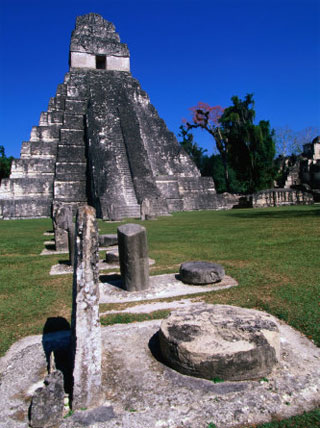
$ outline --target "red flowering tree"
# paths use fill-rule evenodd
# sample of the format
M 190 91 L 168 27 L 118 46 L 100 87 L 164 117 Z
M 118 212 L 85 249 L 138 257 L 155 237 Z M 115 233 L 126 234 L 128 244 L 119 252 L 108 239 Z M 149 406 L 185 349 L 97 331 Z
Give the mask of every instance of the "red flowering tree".
M 228 138 L 223 137 L 222 133 L 220 129 L 220 125 L 219 121 L 225 109 L 220 106 L 211 106 L 208 104 L 203 102 L 199 102 L 196 106 L 190 108 L 191 113 L 192 117 L 191 121 L 183 120 L 188 130 L 195 128 L 200 128 L 206 130 L 214 139 L 218 150 L 221 156 L 222 162 L 223 162 L 225 179 L 227 191 L 230 191 L 230 187 L 228 165 Z

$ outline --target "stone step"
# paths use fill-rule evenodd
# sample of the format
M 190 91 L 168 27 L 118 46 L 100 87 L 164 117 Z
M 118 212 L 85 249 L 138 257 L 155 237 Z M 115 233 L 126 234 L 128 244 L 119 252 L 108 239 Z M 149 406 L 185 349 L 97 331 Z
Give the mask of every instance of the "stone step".
M 20 154 L 21 159 L 37 158 L 42 159 L 55 159 L 57 154 L 57 148 L 58 142 L 56 139 L 55 141 L 47 142 L 40 141 L 34 142 L 36 141 L 31 141 L 23 142 Z
M 55 180 L 54 185 L 54 198 L 58 200 L 69 202 L 87 202 L 86 185 L 86 181 L 79 180 L 69 181 Z
M 84 145 L 80 145 L 62 144 L 65 142 L 60 142 L 62 143 L 58 145 L 57 154 L 57 162 L 66 163 L 74 162 L 79 163 L 86 163 L 86 151 Z
M 51 198 L 53 194 L 53 177 L 47 176 L 49 177 L 23 177 L 6 179 L 2 180 L 0 190 L 0 199 L 17 197 L 19 198 L 24 197 L 35 197 L 46 196 L 49 198 Z
M 140 205 L 133 205 L 129 206 L 125 206 L 117 207 L 117 211 L 119 218 L 124 218 L 128 217 L 135 218 L 137 217 L 138 219 L 140 216 Z
M 30 141 L 33 141 L 31 142 L 37 141 L 50 142 L 55 140 L 59 140 L 60 134 L 60 126 L 58 125 L 52 125 L 50 126 L 36 126 L 32 127 L 32 130 L 30 136 Z
M 53 175 L 55 168 L 55 163 L 54 159 L 43 159 L 32 158 L 28 159 L 17 159 L 13 160 L 11 167 L 11 171 L 10 178 L 34 177 L 38 176 L 49 175 Z
M 87 166 L 86 162 L 57 162 L 55 172 L 55 179 L 59 181 L 76 181 L 74 180 L 86 181 L 87 174 L 86 176 Z
M 0 218 L 4 219 L 17 218 L 33 218 L 50 217 L 51 211 L 51 200 L 46 197 L 33 197 L 29 195 L 25 195 L 23 198 L 7 199 L 0 199 Z

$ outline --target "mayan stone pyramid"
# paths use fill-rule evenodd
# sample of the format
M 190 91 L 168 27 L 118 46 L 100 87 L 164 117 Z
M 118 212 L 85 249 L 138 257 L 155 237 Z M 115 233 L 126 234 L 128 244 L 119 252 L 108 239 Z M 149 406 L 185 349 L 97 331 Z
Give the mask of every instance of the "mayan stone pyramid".
M 173 133 L 169 131 L 138 82 L 130 73 L 130 55 L 126 44 L 122 44 L 113 24 L 105 20 L 98 14 L 91 13 L 77 18 L 75 29 L 72 33 L 69 58 L 70 70 L 65 76 L 64 82 L 58 86 L 55 97 L 51 98 L 46 112 L 41 113 L 39 125 L 32 128 L 30 140 L 22 143 L 21 157 L 13 162 L 10 178 L 2 181 L 0 189 L 0 218 L 30 218 L 51 216 L 55 205 L 67 204 L 75 208 L 87 202 L 96 208 L 98 217 L 105 219 L 120 219 L 126 217 L 140 217 L 141 207 L 145 204 L 154 215 L 164 215 L 173 211 L 220 208 L 212 178 L 202 177 L 192 161 L 180 146 Z

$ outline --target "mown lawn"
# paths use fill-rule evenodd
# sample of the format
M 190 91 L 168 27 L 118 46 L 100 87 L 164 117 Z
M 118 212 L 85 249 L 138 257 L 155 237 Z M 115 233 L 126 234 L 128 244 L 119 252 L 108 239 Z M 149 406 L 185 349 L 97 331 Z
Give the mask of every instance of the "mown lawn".
M 224 303 L 265 310 L 284 320 L 307 336 L 320 346 L 320 206 L 309 206 L 250 210 L 250 209 L 215 212 L 208 211 L 177 213 L 170 217 L 163 217 L 154 221 L 140 222 L 147 228 L 150 257 L 156 260 L 150 274 L 177 272 L 181 262 L 191 260 L 208 260 L 223 264 L 227 274 L 238 280 L 239 286 L 232 289 L 205 294 L 203 300 L 212 303 Z M 60 316 L 70 319 L 72 279 L 70 275 L 49 276 L 50 266 L 68 257 L 64 255 L 44 256 L 39 255 L 44 246 L 43 242 L 51 238 L 42 234 L 53 228 L 50 219 L 29 220 L 0 221 L 0 355 L 4 354 L 13 342 L 27 335 L 41 333 L 47 317 Z M 115 233 L 119 223 L 98 222 L 101 233 Z M 307 416 L 303 416 L 303 425 L 291 420 L 296 425 L 269 425 L 274 428 L 282 426 L 295 427 L 320 426 L 319 413 L 314 413 L 319 420 L 310 425 L 306 424 Z M 118 322 L 121 317 L 103 317 L 103 324 Z M 143 319 L 142 314 L 125 318 L 122 323 Z M 103 309 L 110 307 L 116 305 L 103 305 Z

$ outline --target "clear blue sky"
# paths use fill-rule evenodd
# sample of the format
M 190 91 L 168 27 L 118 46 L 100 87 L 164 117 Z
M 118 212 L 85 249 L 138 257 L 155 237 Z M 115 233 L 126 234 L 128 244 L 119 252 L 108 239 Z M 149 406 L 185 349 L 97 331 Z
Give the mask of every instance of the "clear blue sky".
M 75 25 L 76 16 L 91 12 L 99 13 L 106 19 L 114 23 L 122 41 L 128 44 L 131 54 L 131 70 L 134 77 L 138 79 L 170 130 L 177 134 L 183 117 L 188 117 L 188 108 L 201 101 L 214 105 L 228 106 L 233 95 L 243 96 L 253 92 L 256 105 L 257 120 L 269 120 L 272 127 L 288 126 L 295 131 L 311 126 L 320 126 L 320 0 L 114 0 L 52 0 L 0 0 L 1 39 L 0 110 L 1 144 L 5 146 L 7 155 L 19 156 L 22 141 L 29 139 L 31 127 L 38 124 L 40 113 L 47 109 L 49 98 L 55 95 L 57 85 L 63 81 L 64 75 L 68 70 L 68 52 L 71 32 Z M 195 140 L 203 147 L 211 149 L 213 143 L 205 133 L 198 133 Z

